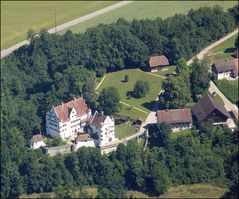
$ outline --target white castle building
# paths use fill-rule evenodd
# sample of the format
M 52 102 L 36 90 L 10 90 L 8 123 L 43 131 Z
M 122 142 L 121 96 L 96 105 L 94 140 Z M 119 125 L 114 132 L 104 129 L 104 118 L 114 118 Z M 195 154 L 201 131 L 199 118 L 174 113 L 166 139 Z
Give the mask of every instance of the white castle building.
M 83 132 L 83 129 L 86 123 L 91 117 L 91 109 L 87 107 L 83 98 L 84 97 L 80 97 L 76 99 L 75 99 L 64 104 L 63 102 L 62 104 L 55 107 L 53 106 L 50 110 L 50 111 L 46 113 L 46 134 L 51 136 L 52 137 L 57 136 L 61 136 L 63 140 L 64 139 L 73 135 L 78 132 Z
M 97 135 L 98 139 L 96 141 L 96 145 L 99 147 L 101 147 L 113 141 L 117 140 L 115 137 L 115 127 L 114 118 L 109 116 L 107 116 L 102 113 L 100 114 L 96 111 L 92 118 L 90 122 L 90 130 L 92 135 Z

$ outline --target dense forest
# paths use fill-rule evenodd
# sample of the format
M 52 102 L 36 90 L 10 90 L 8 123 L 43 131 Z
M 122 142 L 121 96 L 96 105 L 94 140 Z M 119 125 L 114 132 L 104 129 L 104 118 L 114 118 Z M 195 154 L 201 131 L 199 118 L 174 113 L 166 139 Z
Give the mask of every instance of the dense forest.
M 28 36 L 31 44 L 21 48 L 1 61 L 1 197 L 16 197 L 23 193 L 37 193 L 55 191 L 59 197 L 67 197 L 75 187 L 81 187 L 85 185 L 98 185 L 98 196 L 107 198 L 124 196 L 126 189 L 140 190 L 152 195 L 162 194 L 170 185 L 217 181 L 232 187 L 238 185 L 238 133 L 206 124 L 196 128 L 191 136 L 180 137 L 176 140 L 169 140 L 170 131 L 167 126 L 163 126 L 161 130 L 151 129 L 152 138 L 148 150 L 143 151 L 139 144 L 132 142 L 126 146 L 120 145 L 116 151 L 108 156 L 101 156 L 98 149 L 81 148 L 76 152 L 66 156 L 48 157 L 39 150 L 33 151 L 28 149 L 29 139 L 32 135 L 44 131 L 45 114 L 53 104 L 69 100 L 75 96 L 84 95 L 88 104 L 95 110 L 98 106 L 94 90 L 97 77 L 101 77 L 106 72 L 137 67 L 144 69 L 147 63 L 148 56 L 156 54 L 163 54 L 167 56 L 172 64 L 176 64 L 180 57 L 188 59 L 212 42 L 237 28 L 238 14 L 238 5 L 225 12 L 218 6 L 211 8 L 201 8 L 197 10 L 192 10 L 186 15 L 177 15 L 164 20 L 160 18 L 153 20 L 135 20 L 128 22 L 123 19 L 109 25 L 101 25 L 88 29 L 85 33 L 73 34 L 69 31 L 62 35 L 48 34 L 46 30 L 41 30 L 37 38 L 30 30 Z M 203 92 L 197 87 L 193 87 L 193 97 Z M 174 81 L 181 82 L 186 75 L 182 75 Z M 191 102 L 191 98 L 186 95 L 184 103 Z

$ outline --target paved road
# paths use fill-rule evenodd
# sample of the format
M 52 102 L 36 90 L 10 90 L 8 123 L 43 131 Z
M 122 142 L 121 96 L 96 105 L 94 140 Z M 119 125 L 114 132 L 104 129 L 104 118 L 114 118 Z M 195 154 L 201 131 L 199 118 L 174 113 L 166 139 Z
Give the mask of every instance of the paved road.
M 83 22 L 101 15 L 111 11 L 134 2 L 135 1 L 122 1 L 120 2 L 107 7 L 91 13 L 87 15 L 80 17 L 71 21 L 65 23 L 56 27 L 57 32 L 64 30 L 73 26 L 79 24 Z M 5 57 L 22 46 L 25 45 L 29 45 L 29 41 L 28 40 L 24 40 L 9 48 L 4 50 L 1 50 L 1 59 Z M 51 33 L 55 33 L 55 28 L 52 28 L 48 30 L 48 33 L 53 34 Z
M 238 29 L 236 29 L 236 30 L 229 34 L 217 41 L 210 45 L 204 49 L 199 53 L 187 62 L 188 65 L 192 63 L 194 58 L 197 57 L 200 61 L 208 52 L 208 51 L 220 44 L 229 38 L 236 34 L 238 34 Z

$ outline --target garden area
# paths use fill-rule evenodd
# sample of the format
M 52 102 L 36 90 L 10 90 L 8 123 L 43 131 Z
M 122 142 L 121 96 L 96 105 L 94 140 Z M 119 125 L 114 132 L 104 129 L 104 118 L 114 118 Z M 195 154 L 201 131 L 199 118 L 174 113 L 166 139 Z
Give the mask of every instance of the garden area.
M 238 78 L 237 80 L 233 80 L 229 81 L 230 80 L 222 79 L 224 80 L 220 80 L 216 81 L 216 84 L 220 90 L 225 96 L 227 98 L 233 103 L 238 103 L 238 93 L 239 95 L 238 88 Z
M 117 72 L 107 73 L 106 77 L 103 82 L 97 90 L 97 92 L 99 92 L 104 88 L 111 86 L 115 87 L 118 91 L 120 96 L 121 102 L 125 103 L 129 105 L 129 107 L 128 108 L 124 107 L 119 111 L 123 110 L 124 114 L 120 112 L 120 114 L 124 115 L 128 115 L 128 111 L 129 113 L 133 108 L 130 107 L 130 106 L 135 107 L 139 109 L 138 112 L 142 112 L 144 116 L 148 114 L 150 112 L 159 93 L 161 89 L 162 81 L 163 79 L 159 77 L 155 76 L 154 76 L 149 73 L 144 72 L 138 69 L 130 69 L 126 70 L 122 70 Z M 146 96 L 144 97 L 139 98 L 135 98 L 134 96 L 133 89 L 134 91 L 134 86 L 137 80 L 143 80 L 147 82 L 149 86 L 149 90 Z M 125 76 L 128 75 L 128 79 L 127 83 L 125 80 Z M 133 115 L 136 116 L 136 114 Z

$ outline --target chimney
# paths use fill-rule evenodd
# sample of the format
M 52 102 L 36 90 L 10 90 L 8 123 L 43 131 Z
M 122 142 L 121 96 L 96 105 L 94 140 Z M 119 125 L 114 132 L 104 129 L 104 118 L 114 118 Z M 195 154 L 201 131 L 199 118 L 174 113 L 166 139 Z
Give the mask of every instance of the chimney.
M 101 111 L 100 115 L 101 113 L 102 117 L 104 115 L 104 111 Z
M 168 109 L 166 109 L 166 112 L 168 112 Z
M 228 62 L 228 59 L 226 59 L 226 62 Z
M 65 103 L 61 102 L 62 107 L 65 105 L 63 104 Z
M 76 101 L 76 98 L 74 96 L 74 101 Z

